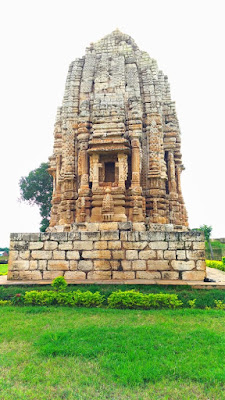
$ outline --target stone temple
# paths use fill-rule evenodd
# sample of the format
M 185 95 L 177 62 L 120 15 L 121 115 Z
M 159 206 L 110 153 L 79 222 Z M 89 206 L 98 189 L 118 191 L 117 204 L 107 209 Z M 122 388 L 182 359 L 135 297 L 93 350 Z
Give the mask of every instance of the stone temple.
M 54 133 L 54 149 L 50 161 L 49 172 L 53 177 L 53 193 L 50 226 L 45 234 L 11 234 L 11 251 L 9 279 L 52 279 L 60 274 L 69 280 L 92 281 L 106 280 L 141 281 L 162 279 L 195 280 L 203 280 L 205 276 L 204 249 L 204 239 L 201 233 L 189 231 L 187 214 L 182 194 L 180 177 L 183 169 L 181 153 L 180 131 L 174 103 L 171 99 L 168 78 L 158 68 L 156 61 L 145 52 L 140 50 L 131 37 L 116 30 L 96 43 L 90 45 L 86 50 L 85 56 L 72 62 L 69 68 L 62 106 L 58 110 Z

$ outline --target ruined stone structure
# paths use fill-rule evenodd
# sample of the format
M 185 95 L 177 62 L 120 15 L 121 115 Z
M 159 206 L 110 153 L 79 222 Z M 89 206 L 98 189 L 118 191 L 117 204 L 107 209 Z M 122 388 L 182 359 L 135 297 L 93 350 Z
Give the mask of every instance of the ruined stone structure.
M 180 147 L 180 131 L 174 103 L 171 99 L 168 78 L 158 69 L 156 61 L 139 49 L 132 38 L 117 30 L 86 49 L 86 56 L 71 63 L 68 74 L 62 107 L 58 111 L 54 134 L 54 150 L 50 162 L 49 172 L 53 177 L 53 193 L 50 226 L 45 234 L 12 234 L 10 262 L 8 279 L 52 279 L 59 275 L 65 275 L 66 279 L 86 281 L 107 280 L 140 280 L 164 279 L 203 280 L 205 276 L 204 249 L 204 238 L 201 233 L 188 230 L 188 220 L 181 190 L 180 176 L 183 169 Z
M 145 52 L 140 51 L 132 38 L 118 31 L 114 32 L 87 48 L 85 57 L 76 60 L 70 64 L 62 107 L 58 111 L 55 127 L 55 136 L 54 153 L 50 160 L 49 172 L 53 175 L 54 187 L 50 227 L 56 230 L 71 230 L 71 224 L 87 222 L 118 221 L 145 222 L 188 226 L 187 216 L 181 190 L 180 177 L 183 168 L 180 149 L 180 132 L 174 103 L 171 99 L 168 78 L 158 69 L 156 61 Z

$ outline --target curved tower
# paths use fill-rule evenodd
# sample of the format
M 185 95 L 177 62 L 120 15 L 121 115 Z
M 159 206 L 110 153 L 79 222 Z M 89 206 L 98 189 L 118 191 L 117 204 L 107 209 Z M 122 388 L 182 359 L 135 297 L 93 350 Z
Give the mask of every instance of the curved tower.
M 183 169 L 180 147 L 180 131 L 174 103 L 171 99 L 168 78 L 158 69 L 156 61 L 145 52 L 141 51 L 131 37 L 116 30 L 96 43 L 90 45 L 86 50 L 85 56 L 71 63 L 68 73 L 62 107 L 58 109 L 55 131 L 54 153 L 50 160 L 49 172 L 53 176 L 54 184 L 50 229 L 57 226 L 69 231 L 73 223 L 114 221 L 119 222 L 131 221 L 158 224 L 172 224 L 176 226 L 188 226 L 187 215 L 181 191 L 180 176 Z

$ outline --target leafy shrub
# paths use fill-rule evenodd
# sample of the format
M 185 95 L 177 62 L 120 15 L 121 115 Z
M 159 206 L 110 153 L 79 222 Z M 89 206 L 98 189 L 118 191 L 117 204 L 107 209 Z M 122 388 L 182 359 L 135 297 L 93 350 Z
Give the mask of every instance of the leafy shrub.
M 222 262 L 224 266 L 225 264 L 225 257 L 222 257 Z
M 210 260 L 206 260 L 206 266 L 211 268 L 215 268 L 221 270 L 221 271 L 225 271 L 225 265 L 222 261 Z M 223 258 L 225 258 L 224 256 Z
M 24 303 L 27 305 L 57 305 L 76 306 L 93 307 L 97 307 L 101 305 L 104 300 L 104 296 L 97 292 L 93 293 L 89 291 L 83 292 L 79 291 L 68 292 L 42 291 L 34 291 L 26 292 L 24 298 Z
M 108 306 L 111 308 L 122 308 L 139 309 L 162 308 L 164 307 L 169 308 L 177 308 L 183 304 L 178 298 L 176 294 L 161 294 L 163 293 L 155 294 L 152 293 L 148 294 L 144 294 L 134 290 L 126 291 L 122 291 L 121 290 L 112 293 L 108 298 Z
M 21 293 L 17 293 L 12 297 L 11 302 L 14 305 L 18 305 L 22 304 L 20 305 L 24 304 L 24 295 L 21 294 Z
M 188 303 L 190 307 L 191 309 L 192 307 L 192 309 L 196 307 L 196 299 L 192 299 L 194 300 L 189 300 Z
M 220 300 L 216 300 L 214 301 L 215 303 L 215 308 L 219 310 L 225 310 L 225 304 Z
M 0 300 L 0 306 L 2 306 L 11 305 L 12 304 L 11 301 L 7 300 Z
M 30 291 L 25 293 L 24 298 L 24 304 L 27 305 L 50 305 L 57 304 L 57 299 L 56 301 L 57 296 L 57 292 L 53 291 L 49 291 L 45 290 L 43 291 L 39 291 L 33 290 L 35 291 Z
M 66 288 L 68 284 L 67 283 L 64 277 L 62 276 L 60 276 L 56 278 L 52 281 L 51 285 L 53 288 L 55 290 L 59 292 L 60 291 L 64 291 Z
M 82 292 L 78 289 L 77 291 L 65 293 L 59 293 L 57 297 L 57 300 L 58 304 L 62 305 L 77 306 L 94 307 L 99 306 L 103 303 L 105 297 L 98 292 L 93 293 L 89 291 Z

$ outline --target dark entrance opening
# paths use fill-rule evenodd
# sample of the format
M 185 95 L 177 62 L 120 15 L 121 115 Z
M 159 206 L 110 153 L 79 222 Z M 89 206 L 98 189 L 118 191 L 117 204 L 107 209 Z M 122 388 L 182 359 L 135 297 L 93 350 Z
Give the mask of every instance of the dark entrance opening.
M 106 162 L 105 165 L 105 182 L 115 182 L 115 163 L 113 162 Z

